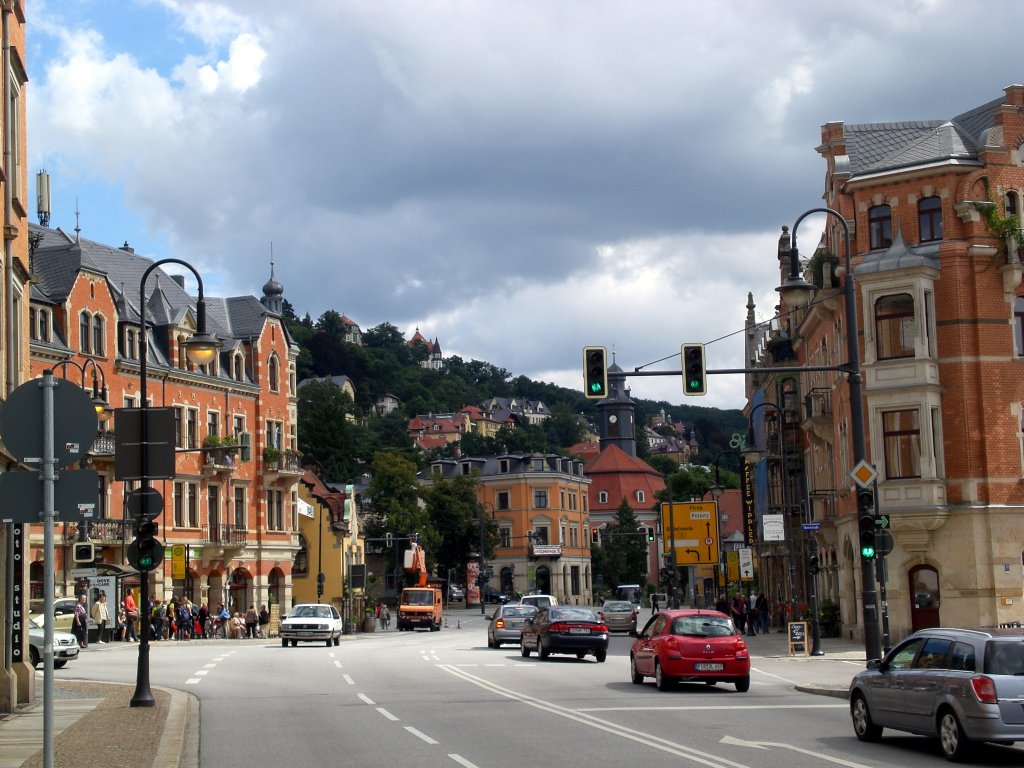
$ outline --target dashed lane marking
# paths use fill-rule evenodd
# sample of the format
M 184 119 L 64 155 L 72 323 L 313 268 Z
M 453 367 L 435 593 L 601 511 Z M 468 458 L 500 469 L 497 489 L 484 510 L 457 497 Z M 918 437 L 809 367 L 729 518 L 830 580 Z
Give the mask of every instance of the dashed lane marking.
M 405 730 L 406 730 L 415 736 L 419 738 L 428 744 L 438 744 L 438 742 L 417 729 L 411 726 L 405 726 Z

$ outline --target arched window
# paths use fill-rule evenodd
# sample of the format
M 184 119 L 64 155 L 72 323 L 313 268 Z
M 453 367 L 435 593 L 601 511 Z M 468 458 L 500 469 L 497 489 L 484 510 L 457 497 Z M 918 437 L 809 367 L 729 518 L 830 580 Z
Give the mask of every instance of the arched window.
M 93 355 L 102 356 L 105 354 L 105 325 L 104 318 L 99 315 L 95 315 L 92 319 L 92 334 L 93 338 L 92 347 Z
M 244 361 L 243 357 L 240 353 L 236 353 L 232 359 L 232 365 L 233 369 L 232 374 L 232 378 L 237 381 L 242 381 L 244 376 Z
M 80 351 L 88 354 L 91 350 L 91 320 L 90 315 L 84 311 L 80 315 Z
M 870 243 L 870 249 L 877 249 L 889 247 L 892 242 L 892 220 L 891 207 L 887 205 L 878 205 L 869 209 L 868 216 Z
M 276 354 L 272 354 L 269 359 L 268 364 L 268 379 L 269 389 L 273 392 L 277 392 L 279 389 L 279 361 Z
M 878 360 L 914 357 L 915 317 L 914 301 L 910 294 L 898 294 L 879 298 L 875 305 L 876 352 Z
M 933 196 L 920 200 L 918 204 L 918 212 L 920 239 L 921 242 L 939 241 L 943 238 L 943 227 L 941 201 L 939 197 Z
M 600 491 L 598 494 L 598 500 L 599 504 L 608 504 L 608 491 Z
M 635 492 L 635 496 L 637 503 L 645 503 L 645 492 L 642 490 L 638 490 Z

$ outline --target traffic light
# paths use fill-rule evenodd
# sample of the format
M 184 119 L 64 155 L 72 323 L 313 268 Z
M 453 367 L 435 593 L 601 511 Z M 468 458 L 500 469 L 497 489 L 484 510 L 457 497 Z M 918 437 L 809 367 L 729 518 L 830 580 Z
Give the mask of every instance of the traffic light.
M 867 560 L 875 559 L 876 554 L 876 527 L 874 511 L 874 494 L 869 490 L 864 489 L 857 492 L 857 503 L 859 519 L 859 531 L 861 558 Z
M 648 542 L 655 542 L 655 536 L 656 532 L 655 528 L 653 526 L 646 528 L 647 538 Z
M 646 526 L 638 526 L 638 533 L 644 538 L 648 537 L 647 536 L 647 530 Z
M 91 564 L 95 562 L 96 557 L 95 548 L 95 544 L 91 542 L 78 542 L 73 545 L 72 556 L 73 562 L 80 564 Z
M 683 385 L 684 396 L 701 396 L 707 394 L 704 345 L 697 343 L 688 343 L 681 346 Z
M 139 570 L 144 572 L 154 570 L 163 560 L 163 547 L 160 541 L 156 539 L 158 528 L 157 522 L 150 520 L 145 520 L 137 523 L 136 538 L 129 546 L 129 562 Z
M 597 526 L 591 529 L 591 543 L 597 545 L 595 544 L 600 544 L 600 530 Z
M 809 573 L 812 575 L 817 575 L 820 571 L 820 563 L 819 558 L 816 554 L 812 554 L 809 558 Z
M 585 347 L 583 351 L 584 361 L 584 396 L 589 399 L 605 399 L 608 395 L 607 372 L 607 353 L 605 347 Z

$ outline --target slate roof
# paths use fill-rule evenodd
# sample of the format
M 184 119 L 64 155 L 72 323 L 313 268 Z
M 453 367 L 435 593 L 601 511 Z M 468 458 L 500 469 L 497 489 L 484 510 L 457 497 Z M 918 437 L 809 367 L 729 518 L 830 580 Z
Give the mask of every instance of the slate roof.
M 928 267 L 937 271 L 941 269 L 941 262 L 939 256 L 940 242 L 929 242 L 913 246 L 906 245 L 902 233 L 902 228 L 898 227 L 891 246 L 886 250 L 868 253 L 862 262 L 853 269 L 856 276 L 920 267 Z
M 851 177 L 932 163 L 955 161 L 978 163 L 978 147 L 982 145 L 984 132 L 993 126 L 995 109 L 1005 101 L 1002 97 L 949 119 L 844 125 L 843 129 Z

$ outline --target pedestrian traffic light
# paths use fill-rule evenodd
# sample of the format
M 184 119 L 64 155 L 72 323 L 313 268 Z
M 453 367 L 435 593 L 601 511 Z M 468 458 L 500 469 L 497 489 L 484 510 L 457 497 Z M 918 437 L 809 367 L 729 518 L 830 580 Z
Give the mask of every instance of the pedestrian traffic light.
M 143 520 L 137 524 L 135 540 L 128 547 L 128 558 L 130 563 L 139 570 L 144 572 L 154 570 L 163 560 L 164 555 L 162 543 L 156 538 L 158 526 L 154 520 Z
M 876 522 L 874 512 L 874 494 L 869 490 L 864 489 L 857 492 L 857 503 L 859 519 L 859 530 L 861 557 L 866 560 L 875 559 L 877 546 L 876 531 Z
M 699 343 L 686 343 L 681 346 L 683 385 L 684 396 L 701 396 L 707 394 L 704 345 Z
M 818 555 L 812 554 L 809 558 L 809 573 L 812 575 L 817 575 L 820 571 L 820 563 Z
M 607 353 L 605 347 L 585 347 L 583 351 L 584 361 L 584 396 L 589 399 L 605 399 L 608 395 L 607 372 Z
M 72 556 L 73 563 L 82 564 L 91 564 L 95 562 L 96 557 L 95 548 L 95 544 L 91 542 L 78 542 L 73 545 Z

